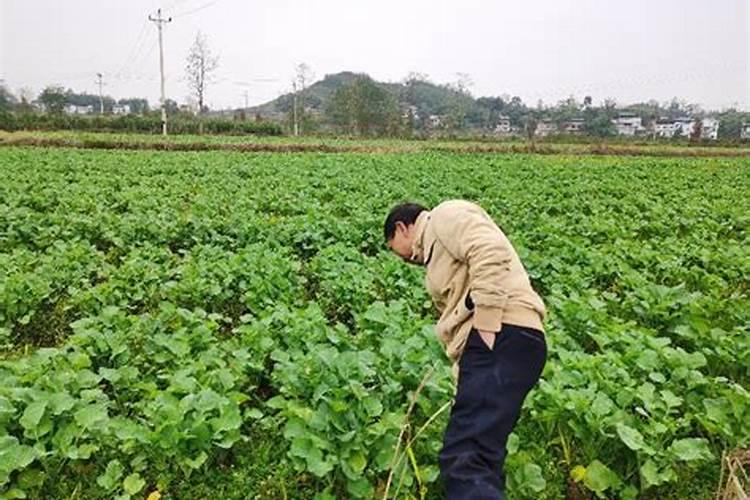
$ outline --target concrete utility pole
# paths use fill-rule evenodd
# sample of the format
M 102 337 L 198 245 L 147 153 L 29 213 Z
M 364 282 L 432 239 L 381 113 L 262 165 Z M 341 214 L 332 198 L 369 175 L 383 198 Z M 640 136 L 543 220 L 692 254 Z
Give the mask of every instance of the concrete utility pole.
M 162 18 L 161 9 L 157 9 L 157 17 L 148 16 L 148 19 L 156 24 L 158 29 L 158 36 L 160 55 L 161 94 L 160 103 L 161 101 L 162 129 L 162 134 L 166 136 L 167 134 L 167 121 L 166 106 L 165 91 L 164 68 L 163 42 L 162 39 L 162 28 L 164 24 L 172 21 L 172 17 L 166 18 Z
M 249 96 L 248 91 L 244 91 L 244 107 L 246 111 L 248 107 L 248 98 Z
M 295 137 L 299 135 L 299 130 L 297 112 L 297 82 L 293 80 L 293 132 Z
M 103 98 L 103 94 L 102 89 L 103 83 L 102 79 L 103 77 L 102 73 L 97 73 L 97 83 L 99 88 L 100 108 L 100 114 L 104 114 Z

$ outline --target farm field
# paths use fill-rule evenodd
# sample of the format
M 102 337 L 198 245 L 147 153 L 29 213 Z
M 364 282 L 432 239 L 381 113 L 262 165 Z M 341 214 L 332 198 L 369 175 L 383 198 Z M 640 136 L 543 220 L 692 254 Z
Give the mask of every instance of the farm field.
M 392 468 L 391 498 L 442 498 L 436 461 L 452 391 L 449 363 L 431 329 L 436 317 L 422 283 L 422 272 L 386 252 L 381 223 L 392 204 L 409 198 L 430 206 L 449 198 L 466 198 L 483 205 L 510 237 L 550 312 L 546 325 L 550 355 L 541 382 L 529 397 L 508 449 L 508 498 L 533 499 L 588 498 L 709 499 L 718 489 L 722 454 L 750 444 L 750 158 L 675 158 L 568 155 L 476 154 L 436 151 L 364 153 L 274 153 L 122 151 L 5 146 L 0 153 L 0 498 L 144 498 L 158 490 L 162 498 L 382 498 Z M 393 455 L 411 400 L 423 380 L 400 448 L 405 454 Z

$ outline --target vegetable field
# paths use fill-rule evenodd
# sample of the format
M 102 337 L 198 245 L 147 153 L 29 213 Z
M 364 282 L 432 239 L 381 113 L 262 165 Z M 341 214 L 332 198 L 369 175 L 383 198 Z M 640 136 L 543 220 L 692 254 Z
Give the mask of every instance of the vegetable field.
M 385 250 L 381 224 L 390 205 L 408 199 L 432 205 L 449 198 L 472 199 L 486 208 L 513 241 L 550 313 L 546 324 L 550 355 L 542 380 L 526 402 L 520 422 L 510 440 L 507 467 L 508 497 L 529 499 L 588 498 L 710 498 L 718 488 L 722 453 L 750 444 L 750 159 L 495 155 L 439 153 L 249 154 L 210 152 L 107 151 L 3 147 L 0 158 L 0 498 L 382 498 L 390 475 L 389 498 L 441 498 L 436 460 L 453 390 L 448 363 L 431 328 L 436 317 L 422 284 L 422 269 L 405 265 Z

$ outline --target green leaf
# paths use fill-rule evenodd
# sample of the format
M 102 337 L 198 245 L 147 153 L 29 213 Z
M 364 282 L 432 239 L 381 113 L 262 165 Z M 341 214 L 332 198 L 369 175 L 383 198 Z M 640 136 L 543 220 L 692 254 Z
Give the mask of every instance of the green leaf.
M 667 451 L 680 460 L 687 461 L 710 459 L 713 455 L 709 447 L 706 439 L 702 438 L 684 438 L 686 439 L 674 440 Z
M 0 472 L 8 474 L 16 470 L 20 470 L 24 468 L 34 461 L 37 457 L 37 453 L 35 449 L 29 446 L 18 444 L 16 438 L 11 438 L 0 441 Z
M 123 483 L 123 487 L 126 492 L 131 495 L 134 495 L 140 491 L 144 487 L 146 483 L 141 477 L 138 473 L 133 473 L 126 477 Z
M 353 472 L 357 474 L 361 474 L 365 467 L 367 463 L 366 455 L 359 450 L 355 450 L 347 459 L 347 463 Z
M 89 405 L 78 410 L 75 414 L 75 420 L 82 428 L 91 428 L 100 422 L 105 421 L 108 417 L 106 406 L 102 404 L 97 404 L 93 405 Z
M 374 396 L 368 396 L 363 399 L 363 403 L 365 410 L 370 417 L 374 417 L 378 416 L 382 413 L 383 409 L 382 403 Z
M 27 497 L 26 493 L 22 490 L 18 488 L 14 488 L 0 494 L 0 500 L 24 499 L 28 498 Z
M 124 472 L 124 466 L 117 460 L 111 460 L 108 464 L 104 473 L 97 478 L 97 484 L 109 492 L 115 489 L 118 485 Z
M 367 479 L 363 478 L 359 478 L 355 480 L 351 479 L 347 481 L 347 490 L 353 497 L 358 498 L 373 498 L 373 493 L 374 489 L 371 483 Z
M 208 456 L 205 451 L 201 451 L 198 456 L 194 459 L 186 458 L 185 462 L 190 468 L 194 469 L 198 469 L 207 461 Z
M 528 493 L 541 493 L 546 487 L 546 481 L 543 476 L 541 467 L 534 463 L 530 463 L 526 462 L 521 468 L 516 470 L 514 480 Z
M 645 484 L 647 487 L 659 485 L 673 480 L 675 477 L 674 471 L 668 466 L 664 471 L 659 471 L 659 468 L 653 460 L 649 459 L 640 467 L 640 472 Z
M 324 459 L 321 451 L 316 449 L 307 454 L 307 467 L 310 472 L 319 477 L 323 477 L 330 473 L 334 468 L 333 464 Z
M 584 484 L 591 490 L 597 493 L 602 493 L 608 489 L 613 488 L 619 485 L 620 481 L 617 475 L 605 465 L 597 460 L 593 460 L 586 469 L 584 480 Z
M 27 406 L 22 416 L 19 421 L 24 428 L 29 431 L 33 431 L 38 425 L 44 414 L 47 404 L 47 400 L 42 400 L 34 402 Z
M 622 442 L 626 444 L 630 449 L 635 451 L 642 450 L 645 446 L 644 438 L 640 432 L 622 423 L 618 423 L 616 426 L 616 431 Z

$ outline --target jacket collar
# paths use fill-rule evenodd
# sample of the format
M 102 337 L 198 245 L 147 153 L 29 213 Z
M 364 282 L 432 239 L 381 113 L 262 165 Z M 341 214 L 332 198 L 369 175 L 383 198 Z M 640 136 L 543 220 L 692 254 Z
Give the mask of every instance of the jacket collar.
M 425 259 L 424 238 L 425 230 L 430 219 L 431 215 L 429 211 L 421 212 L 414 223 L 414 228 L 415 234 L 412 246 L 412 254 L 410 260 L 415 263 L 424 264 Z

